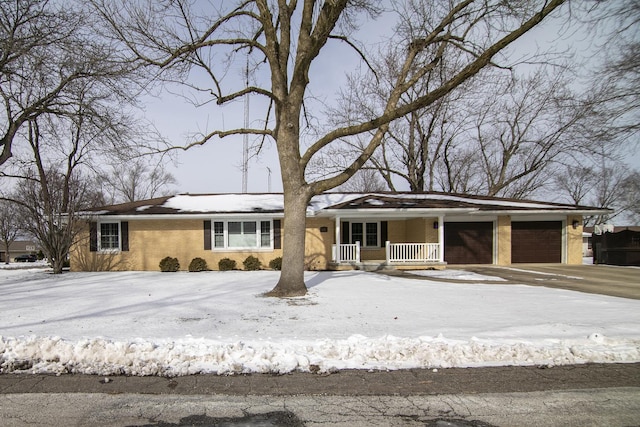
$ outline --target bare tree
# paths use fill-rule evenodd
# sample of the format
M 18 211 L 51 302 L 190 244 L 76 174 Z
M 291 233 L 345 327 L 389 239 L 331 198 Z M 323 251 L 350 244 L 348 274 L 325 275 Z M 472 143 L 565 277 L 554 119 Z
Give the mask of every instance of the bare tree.
M 347 181 L 337 188 L 341 191 L 350 192 L 383 192 L 387 189 L 376 168 L 371 168 L 363 167 L 357 172 Z
M 10 259 L 10 247 L 16 240 L 21 232 L 20 223 L 16 208 L 13 204 L 6 200 L 0 200 L 0 240 L 3 244 L 5 252 L 5 263 L 9 265 Z
M 576 159 L 577 165 L 570 164 L 564 165 L 562 169 L 558 170 L 554 178 L 555 188 L 555 196 L 562 195 L 570 199 L 572 203 L 612 209 L 612 214 L 603 215 L 586 218 L 585 224 L 595 225 L 619 220 L 623 218 L 634 218 L 638 210 L 638 202 L 640 195 L 638 191 L 638 182 L 639 172 L 630 168 L 614 153 L 609 152 L 606 148 L 607 144 L 602 144 L 600 149 Z
M 573 204 L 578 205 L 586 203 L 586 199 L 589 194 L 596 185 L 597 181 L 597 170 L 590 166 L 586 165 L 568 165 L 554 173 L 553 177 L 554 187 Z
M 628 176 L 622 181 L 623 193 L 623 206 L 628 220 L 636 224 L 640 222 L 640 171 L 636 170 L 628 174 Z
M 131 202 L 158 197 L 166 192 L 170 191 L 171 187 L 176 181 L 174 176 L 166 170 L 163 161 L 155 161 L 151 156 L 143 156 L 114 164 L 105 171 L 100 172 L 99 179 L 103 193 L 106 197 L 107 204 Z
M 13 154 L 13 145 L 21 130 L 28 123 L 44 114 L 50 114 L 66 110 L 76 85 L 84 82 L 105 79 L 105 85 L 109 85 L 108 79 L 130 71 L 128 63 L 120 61 L 117 51 L 88 28 L 91 18 L 81 7 L 80 3 L 70 1 L 62 2 L 43 0 L 16 0 L 0 2 L 0 96 L 2 103 L 0 118 L 0 165 L 4 164 Z M 120 90 L 115 86 L 109 86 L 112 91 Z
M 180 0 L 153 2 L 137 7 L 128 2 L 94 0 L 94 4 L 110 25 L 114 35 L 131 50 L 138 60 L 172 72 L 171 76 L 212 97 L 217 105 L 224 106 L 246 95 L 263 97 L 268 101 L 263 128 L 216 129 L 188 145 L 201 145 L 214 138 L 248 133 L 273 138 L 277 147 L 282 173 L 284 197 L 284 221 L 283 267 L 279 281 L 269 296 L 289 296 L 305 294 L 304 274 L 305 214 L 311 197 L 343 184 L 367 162 L 381 143 L 390 123 L 412 112 L 429 106 L 474 76 L 495 58 L 499 52 L 539 23 L 563 4 L 564 0 L 510 2 L 487 0 L 463 0 L 452 2 L 410 1 L 400 17 L 401 23 L 389 44 L 397 47 L 399 72 L 383 106 L 363 121 L 356 121 L 315 136 L 304 132 L 305 110 L 313 75 L 328 57 L 321 54 L 329 42 L 341 42 L 353 47 L 365 66 L 368 62 L 358 43 L 352 39 L 357 14 L 376 16 L 375 2 L 346 0 L 270 2 L 266 0 L 254 0 L 222 3 L 205 10 L 202 5 Z M 307 169 L 313 158 L 343 139 L 374 131 L 364 150 L 352 158 L 346 168 L 330 177 L 308 180 Z M 453 53 L 462 57 L 459 68 L 445 81 L 411 101 L 403 102 L 403 94 L 421 83 L 442 58 Z M 226 79 L 233 65 L 245 64 L 248 58 L 256 83 L 247 87 Z M 194 66 L 210 78 L 208 87 L 193 77 Z M 362 78 L 376 78 L 374 72 Z
M 476 178 L 482 175 L 482 171 L 478 164 L 477 158 L 478 154 L 473 147 L 468 146 L 465 141 L 458 138 L 454 138 L 447 141 L 443 148 L 442 162 L 436 165 L 437 170 L 436 175 L 436 180 L 439 186 L 443 191 L 448 192 L 464 194 L 475 194 L 478 190 Z
M 94 204 L 95 193 L 91 177 L 95 166 L 116 152 L 126 150 L 126 139 L 130 118 L 114 103 L 113 94 L 94 82 L 85 82 L 73 86 L 75 93 L 68 95 L 65 110 L 44 114 L 27 122 L 27 131 L 24 136 L 30 150 L 22 150 L 14 159 L 4 176 L 18 181 L 18 188 L 12 199 L 21 205 L 24 229 L 38 240 L 49 258 L 55 273 L 61 273 L 70 248 L 77 233 L 76 218 L 78 212 Z
M 550 74 L 542 69 L 529 77 L 489 86 L 487 95 L 480 105 L 474 108 L 474 133 L 470 138 L 478 155 L 484 181 L 478 184 L 484 194 L 490 196 L 524 197 L 529 195 L 543 185 L 548 175 L 548 168 L 561 156 L 566 155 L 585 147 L 579 147 L 576 129 L 586 116 L 585 105 L 567 89 L 567 78 L 561 73 Z
M 540 67 L 529 75 L 522 76 L 496 69 L 484 70 L 482 75 L 432 104 L 427 108 L 411 112 L 404 117 L 391 123 L 382 143 L 370 161 L 378 170 L 390 189 L 395 190 L 394 178 L 399 179 L 413 192 L 440 190 L 493 196 L 520 197 L 528 196 L 544 185 L 556 161 L 577 151 L 588 150 L 589 140 L 579 135 L 585 125 L 590 104 L 568 90 L 569 74 L 566 67 Z M 349 91 L 347 96 L 350 102 L 358 106 L 355 113 L 366 114 L 385 102 L 384 95 L 396 75 L 393 66 L 379 68 L 384 71 L 383 84 L 360 79 L 352 82 L 359 89 Z M 439 85 L 456 68 L 441 62 L 436 72 L 424 84 Z M 344 150 L 366 150 L 368 141 L 360 138 L 347 145 Z M 414 99 L 429 89 L 421 89 L 403 94 L 408 99 Z M 336 162 L 344 158 L 338 152 L 326 157 Z M 394 64 L 398 61 L 391 55 L 383 64 Z
M 590 89 L 593 108 L 597 111 L 600 122 L 596 124 L 601 136 L 609 139 L 613 137 L 626 140 L 632 137 L 636 138 L 632 143 L 637 144 L 637 135 L 640 130 L 640 4 L 634 0 L 621 0 L 613 2 L 603 2 L 586 21 L 596 34 L 604 37 L 604 42 L 599 42 L 595 58 L 601 62 L 591 77 L 592 85 Z
M 438 164 L 443 162 L 443 152 L 446 146 L 451 147 L 457 134 L 464 129 L 465 116 L 462 112 L 466 102 L 463 97 L 470 85 L 466 82 L 425 108 L 413 111 L 401 118 L 391 122 L 381 144 L 369 161 L 379 172 L 389 188 L 395 192 L 397 183 L 401 186 L 408 185 L 411 192 L 418 192 L 436 189 L 436 172 Z M 402 70 L 397 67 L 402 61 L 403 52 L 392 46 L 383 51 L 378 58 L 371 60 L 371 67 L 376 70 L 376 78 L 364 79 L 357 73 L 349 79 L 349 87 L 341 93 L 341 102 L 335 107 L 329 109 L 330 124 L 336 128 L 354 121 L 365 121 L 373 115 L 387 102 L 388 95 L 393 89 Z M 459 70 L 461 57 L 452 54 L 442 57 L 420 82 L 402 94 L 402 103 L 409 103 L 443 84 Z M 348 140 L 343 150 L 361 152 L 365 151 L 375 131 Z M 336 168 L 346 168 L 348 164 L 326 165 L 343 158 L 339 153 L 332 152 L 322 164 L 326 172 Z M 409 11 L 402 11 L 407 14 L 413 14 Z

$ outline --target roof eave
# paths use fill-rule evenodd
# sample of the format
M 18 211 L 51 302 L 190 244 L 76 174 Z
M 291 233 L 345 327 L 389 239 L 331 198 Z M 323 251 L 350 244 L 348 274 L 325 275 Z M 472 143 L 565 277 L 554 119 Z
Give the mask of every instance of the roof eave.
M 392 217 L 423 217 L 427 215 L 434 216 L 440 216 L 448 214 L 470 214 L 479 210 L 476 208 L 368 208 L 364 209 L 326 209 L 316 212 L 314 216 L 321 217 L 340 217 L 344 218 L 353 217 L 377 216 Z
M 580 215 L 584 216 L 609 214 L 613 212 L 612 210 L 604 209 L 576 209 L 553 208 L 549 209 L 520 209 L 498 210 L 483 210 L 478 212 L 474 212 L 474 214 L 500 215 L 509 215 L 513 216 L 522 215 L 543 214 L 570 215 Z
M 185 219 L 197 219 L 234 218 L 261 217 L 283 218 L 284 214 L 281 212 L 244 212 L 222 213 L 218 212 L 216 213 L 191 213 L 155 214 L 110 214 L 88 215 L 82 217 L 86 219 L 113 220 L 157 220 L 166 219 L 170 220 Z

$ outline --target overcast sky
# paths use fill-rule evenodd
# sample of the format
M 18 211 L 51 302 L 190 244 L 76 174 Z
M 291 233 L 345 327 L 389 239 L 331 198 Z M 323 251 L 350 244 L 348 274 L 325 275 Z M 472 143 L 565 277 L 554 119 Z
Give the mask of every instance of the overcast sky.
M 175 190 L 179 193 L 221 193 L 242 191 L 242 136 L 233 136 L 222 139 L 215 139 L 202 146 L 174 153 L 178 164 L 169 168 L 178 181 Z M 243 124 L 244 104 L 238 101 L 231 107 L 220 109 L 213 103 L 196 108 L 177 95 L 164 91 L 160 98 L 151 98 L 146 104 L 146 115 L 170 141 L 177 145 L 183 144 L 189 133 L 210 131 L 214 129 L 230 129 Z M 311 76 L 313 95 L 324 98 L 333 96 L 347 73 L 357 65 L 357 58 L 351 49 L 336 41 L 330 41 L 323 52 L 323 68 L 315 68 Z M 279 164 L 274 141 L 267 140 L 259 157 L 250 159 L 247 184 L 248 192 L 281 192 L 282 188 Z M 560 28 L 552 21 L 528 34 L 513 45 L 513 52 L 533 52 L 537 47 L 552 44 L 567 43 L 582 51 L 589 49 L 590 43 L 579 35 L 574 35 L 570 41 L 566 41 L 566 31 L 563 36 L 558 35 Z M 380 21 L 365 24 L 359 34 L 366 34 L 370 44 L 377 43 L 392 26 L 384 18 Z M 260 119 L 266 113 L 255 96 L 250 102 L 250 115 L 252 121 Z M 640 156 L 637 152 L 631 163 L 636 168 L 640 167 Z M 242 70 L 237 71 L 238 78 L 243 79 Z

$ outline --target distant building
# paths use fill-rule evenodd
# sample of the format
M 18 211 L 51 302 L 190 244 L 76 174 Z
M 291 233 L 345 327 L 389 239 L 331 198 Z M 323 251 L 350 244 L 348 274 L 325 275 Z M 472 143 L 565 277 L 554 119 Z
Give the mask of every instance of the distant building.
M 9 247 L 9 253 L 7 254 L 3 242 L 0 246 L 0 262 L 5 263 L 8 257 L 10 262 L 14 260 L 16 256 L 31 254 L 35 254 L 39 251 L 39 247 L 37 243 L 32 241 L 26 240 L 19 240 L 12 243 Z

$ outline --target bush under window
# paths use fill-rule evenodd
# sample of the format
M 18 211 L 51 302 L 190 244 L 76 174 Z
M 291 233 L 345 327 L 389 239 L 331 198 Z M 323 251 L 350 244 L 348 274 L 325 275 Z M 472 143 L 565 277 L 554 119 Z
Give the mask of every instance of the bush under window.
M 218 263 L 218 267 L 220 271 L 228 271 L 236 269 L 236 261 L 228 258 L 222 258 Z
M 190 262 L 190 263 L 188 268 L 189 272 L 196 272 L 207 271 L 208 269 L 207 262 L 203 258 L 197 257 Z
M 278 257 L 273 259 L 269 262 L 269 267 L 274 270 L 278 270 L 278 271 L 282 269 L 282 257 Z
M 251 271 L 260 270 L 262 266 L 260 260 L 256 257 L 249 255 L 243 262 L 243 264 L 245 268 L 245 270 Z
M 159 266 L 162 272 L 176 272 L 180 269 L 180 265 L 178 259 L 176 258 L 171 257 L 167 256 L 160 261 Z

